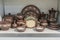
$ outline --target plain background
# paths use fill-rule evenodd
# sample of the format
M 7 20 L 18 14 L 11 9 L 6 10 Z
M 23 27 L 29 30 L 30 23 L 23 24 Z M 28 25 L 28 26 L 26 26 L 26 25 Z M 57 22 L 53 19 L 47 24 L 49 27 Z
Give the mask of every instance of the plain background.
M 48 13 L 48 10 L 52 8 L 56 9 L 57 11 L 57 0 L 4 0 L 4 5 L 5 3 L 4 9 L 5 7 L 5 13 L 8 14 L 9 12 L 13 14 L 15 14 L 19 12 L 21 12 L 22 9 L 26 6 L 32 4 L 32 5 L 36 5 L 41 11 L 42 12 Z M 3 10 L 2 0 L 0 0 L 0 14 L 4 13 L 3 12 L 2 10 Z

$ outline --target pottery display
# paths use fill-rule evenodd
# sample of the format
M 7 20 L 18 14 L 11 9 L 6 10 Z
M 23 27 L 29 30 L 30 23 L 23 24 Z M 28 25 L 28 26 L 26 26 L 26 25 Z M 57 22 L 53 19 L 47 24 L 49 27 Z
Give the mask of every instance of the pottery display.
M 57 17 L 56 13 L 57 11 L 53 8 L 50 10 L 49 11 L 48 15 L 47 13 L 45 14 L 44 12 L 40 12 L 40 9 L 34 5 L 29 5 L 25 7 L 24 7 L 21 12 L 21 13 L 14 14 L 12 15 L 11 13 L 5 14 L 2 18 L 0 15 L 0 29 L 6 31 L 7 29 L 8 31 L 10 27 L 12 30 L 12 28 L 19 32 L 23 32 L 27 29 L 26 28 L 30 29 L 30 28 L 34 30 L 35 31 L 40 32 L 44 31 L 45 28 L 48 28 L 52 30 L 59 30 L 60 28 L 60 26 L 57 22 Z
M 17 20 L 17 25 L 24 24 L 25 24 L 25 21 L 23 20 Z

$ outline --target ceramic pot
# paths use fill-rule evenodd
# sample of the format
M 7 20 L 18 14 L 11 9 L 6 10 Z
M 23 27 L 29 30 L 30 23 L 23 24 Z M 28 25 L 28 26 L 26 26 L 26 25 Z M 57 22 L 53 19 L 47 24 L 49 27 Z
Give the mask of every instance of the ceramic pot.
M 25 21 L 23 20 L 17 20 L 17 25 L 24 24 L 25 24 Z
M 44 31 L 45 27 L 39 25 L 38 24 L 36 28 L 35 26 L 35 30 L 38 32 L 40 32 Z
M 10 12 L 9 14 L 4 16 L 3 19 L 3 21 L 11 22 L 12 24 L 13 20 L 13 17 Z
M 11 27 L 11 23 L 4 21 L 2 25 L 1 30 L 7 30 Z
M 42 26 L 47 27 L 48 25 L 48 24 L 47 20 L 43 19 L 41 19 L 39 20 Z
M 24 18 L 24 16 L 20 13 L 19 12 L 16 16 L 18 20 L 23 20 Z
M 24 32 L 26 29 L 26 25 L 24 24 L 20 24 L 22 25 L 18 25 L 16 29 L 18 32 Z

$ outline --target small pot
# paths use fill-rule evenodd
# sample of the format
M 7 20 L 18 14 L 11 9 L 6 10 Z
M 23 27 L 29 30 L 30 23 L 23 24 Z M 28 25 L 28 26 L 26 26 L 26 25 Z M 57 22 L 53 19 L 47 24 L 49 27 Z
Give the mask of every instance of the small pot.
M 15 29 L 19 32 L 24 32 L 26 29 L 26 25 L 24 21 L 23 20 L 19 20 L 17 23 L 17 28 Z
M 18 20 L 17 23 L 17 25 L 24 24 L 25 24 L 25 21 L 23 20 Z
M 45 27 L 49 26 L 48 25 L 48 24 L 47 20 L 43 19 L 41 20 L 40 21 L 41 25 Z
M 20 24 L 22 25 L 18 25 L 16 29 L 18 32 L 24 32 L 26 29 L 26 25 L 24 24 Z
M 39 32 L 41 32 L 46 28 L 42 26 L 41 27 L 40 22 L 38 22 L 36 27 L 33 29 Z
M 13 22 L 13 18 L 11 17 L 6 17 L 2 20 L 9 22 L 13 23 L 11 22 Z
M 48 25 L 48 23 L 41 23 L 42 26 L 47 27 Z
M 1 30 L 7 30 L 11 27 L 11 23 L 4 21 L 2 25 Z
M 13 20 L 13 16 L 9 13 L 9 14 L 4 16 L 3 19 L 3 21 L 11 22 L 12 24 Z
M 22 14 L 18 14 L 16 15 L 17 19 L 22 20 L 24 19 L 24 16 Z
M 33 29 L 39 32 L 45 31 L 43 30 L 46 28 L 38 24 L 37 27 L 36 27 Z
M 50 17 L 49 22 L 56 22 L 56 19 L 55 18 L 51 18 Z

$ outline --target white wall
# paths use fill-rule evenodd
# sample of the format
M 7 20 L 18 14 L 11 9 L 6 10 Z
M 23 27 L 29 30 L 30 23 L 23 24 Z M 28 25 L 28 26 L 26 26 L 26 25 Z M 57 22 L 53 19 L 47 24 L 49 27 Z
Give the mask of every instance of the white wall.
M 3 9 L 2 0 L 0 0 L 0 15 L 3 15 Z
M 57 0 L 5 0 L 5 12 L 6 14 L 10 12 L 10 13 L 15 14 L 19 12 L 21 12 L 21 11 L 26 5 L 30 5 L 31 4 L 35 5 L 43 12 L 48 13 L 48 9 L 49 9 L 53 7 L 53 8 L 57 9 Z
M 60 23 L 60 0 L 59 1 L 59 14 L 58 19 L 58 23 Z
M 60 0 L 59 1 L 59 12 L 60 10 Z

